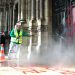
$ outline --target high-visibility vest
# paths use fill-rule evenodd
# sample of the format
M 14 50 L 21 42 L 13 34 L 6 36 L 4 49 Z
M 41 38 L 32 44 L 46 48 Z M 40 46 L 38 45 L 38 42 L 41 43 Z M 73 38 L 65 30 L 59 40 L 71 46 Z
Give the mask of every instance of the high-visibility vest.
M 20 44 L 22 43 L 22 36 L 23 30 L 20 30 L 20 33 L 18 34 L 17 30 L 14 30 L 14 35 L 17 37 L 11 37 L 11 42 L 12 42 Z M 15 38 L 18 37 L 19 36 L 19 38 Z

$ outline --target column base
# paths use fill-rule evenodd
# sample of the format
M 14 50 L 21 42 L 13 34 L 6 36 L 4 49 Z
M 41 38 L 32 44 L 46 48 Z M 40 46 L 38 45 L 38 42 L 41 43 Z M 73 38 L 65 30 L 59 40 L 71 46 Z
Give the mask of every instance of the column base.
M 41 31 L 47 31 L 48 30 L 48 26 L 46 25 L 41 25 Z

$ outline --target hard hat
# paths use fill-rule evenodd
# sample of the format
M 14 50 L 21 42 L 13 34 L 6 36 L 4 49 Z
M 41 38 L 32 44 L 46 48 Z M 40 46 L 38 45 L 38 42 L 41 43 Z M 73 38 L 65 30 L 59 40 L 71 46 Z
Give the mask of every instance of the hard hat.
M 27 21 L 25 20 L 20 20 L 16 23 L 22 23 L 20 24 L 27 23 Z
M 15 24 L 17 25 L 21 25 L 21 23 L 19 22 L 17 23 Z

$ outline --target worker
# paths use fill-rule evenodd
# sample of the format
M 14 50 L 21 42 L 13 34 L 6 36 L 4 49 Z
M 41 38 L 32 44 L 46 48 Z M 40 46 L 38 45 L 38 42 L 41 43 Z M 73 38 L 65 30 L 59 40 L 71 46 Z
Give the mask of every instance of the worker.
M 11 58 L 12 58 L 12 55 L 14 52 L 15 54 L 15 56 L 13 58 L 19 58 L 20 48 L 20 47 L 22 43 L 22 37 L 25 36 L 30 36 L 28 33 L 23 31 L 21 24 L 21 22 L 17 22 L 19 23 L 16 23 L 15 27 L 12 31 L 11 29 L 10 35 L 11 39 L 9 49 L 8 57 Z
M 0 44 L 3 44 L 4 48 L 4 54 L 5 52 L 5 43 L 6 39 L 5 34 L 3 31 L 2 34 L 0 38 L 2 38 L 0 40 Z

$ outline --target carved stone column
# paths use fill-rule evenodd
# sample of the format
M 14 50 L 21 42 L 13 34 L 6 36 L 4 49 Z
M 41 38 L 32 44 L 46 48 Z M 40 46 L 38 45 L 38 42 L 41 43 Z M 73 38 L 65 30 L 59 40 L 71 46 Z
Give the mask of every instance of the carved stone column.
M 10 30 L 12 30 L 13 26 L 13 3 L 10 3 Z
M 40 0 L 40 19 L 44 19 L 45 17 L 44 15 L 45 11 L 44 13 L 45 7 L 45 0 Z
M 31 9 L 31 19 L 36 19 L 36 0 L 32 0 L 31 4 L 32 2 Z
M 32 14 L 32 0 L 28 0 L 28 8 L 27 6 L 28 13 L 28 17 L 27 22 L 28 26 L 28 30 L 31 30 L 32 24 L 31 20 L 32 22 L 31 18 Z
M 21 0 L 18 0 L 18 22 L 21 18 Z
M 31 20 L 31 1 L 33 0 L 28 0 L 28 20 Z
M 1 31 L 2 26 L 1 28 L 2 25 L 2 12 L 0 10 L 0 16 L 1 14 L 0 19 L 0 33 Z
M 36 14 L 37 26 L 37 30 L 40 30 L 41 28 L 41 20 L 40 15 L 42 15 L 41 12 L 41 3 L 40 5 L 41 0 L 36 0 Z
M 37 25 L 36 14 L 36 0 L 32 0 L 31 13 L 32 26 L 32 31 L 36 30 L 37 29 Z
M 5 21 L 6 23 L 5 16 L 5 7 L 4 7 L 1 13 L 2 13 L 1 18 L 1 31 L 5 31 L 5 24 L 6 26 Z
M 14 18 L 15 14 L 15 6 L 13 6 L 13 26 L 12 26 L 14 29 L 15 22 L 14 24 L 15 16 Z
M 45 0 L 40 0 L 40 22 L 41 26 L 40 24 L 42 31 L 44 28 L 45 16 L 44 12 L 45 14 Z
M 45 25 L 44 23 L 45 26 L 46 31 L 48 27 L 48 16 L 49 18 L 48 13 L 48 0 L 45 0 L 45 8 L 44 12 L 46 13 L 44 13 L 45 19 L 45 23 L 44 21 Z
M 26 20 L 26 0 L 21 0 L 21 20 Z
M 48 31 L 51 36 L 52 32 L 52 0 L 48 0 L 48 17 L 49 15 L 48 20 Z
M 9 8 L 7 3 L 6 8 L 6 31 L 8 34 L 8 29 L 9 29 L 8 25 L 9 23 L 8 24 L 9 20 L 8 22 L 9 14 L 8 16 L 9 12 Z

